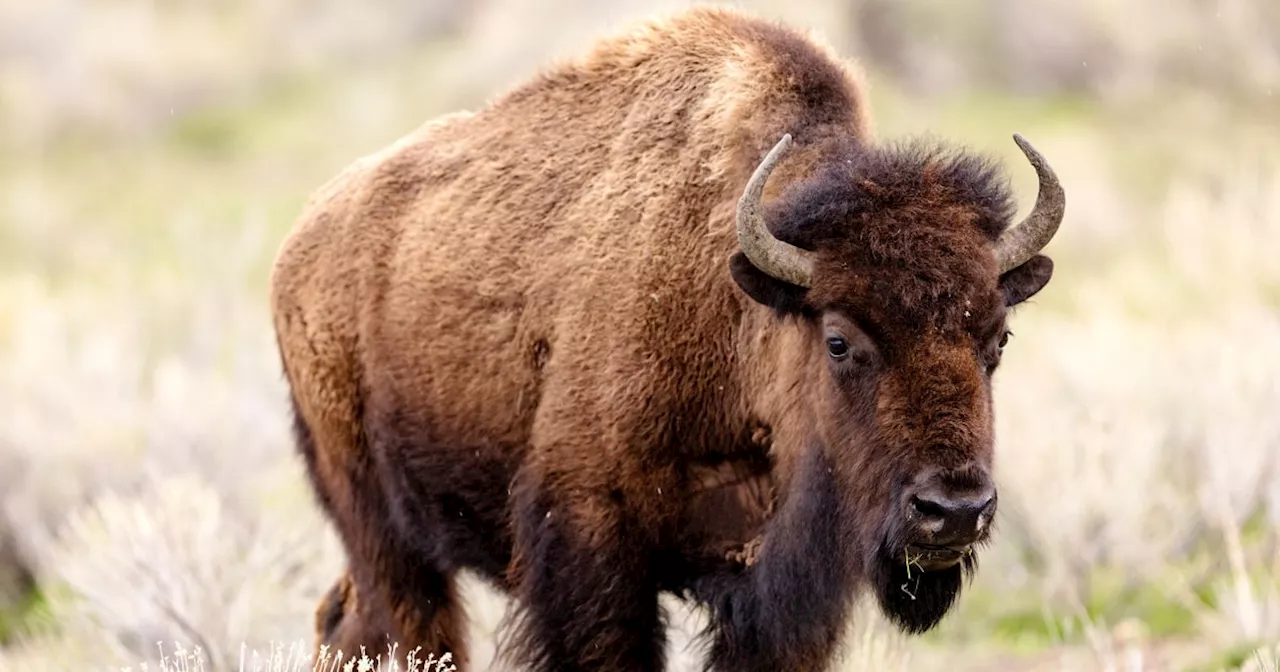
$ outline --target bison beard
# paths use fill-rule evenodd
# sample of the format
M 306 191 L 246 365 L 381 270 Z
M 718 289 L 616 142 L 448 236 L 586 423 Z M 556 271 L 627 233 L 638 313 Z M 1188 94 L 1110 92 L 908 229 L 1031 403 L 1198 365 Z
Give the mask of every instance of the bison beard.
M 907 633 L 920 634 L 930 630 L 940 622 L 958 597 L 964 580 L 977 568 L 972 554 L 962 562 L 942 570 L 924 571 L 909 567 L 902 551 L 893 556 L 883 546 L 872 564 L 871 583 L 882 611 L 891 621 Z

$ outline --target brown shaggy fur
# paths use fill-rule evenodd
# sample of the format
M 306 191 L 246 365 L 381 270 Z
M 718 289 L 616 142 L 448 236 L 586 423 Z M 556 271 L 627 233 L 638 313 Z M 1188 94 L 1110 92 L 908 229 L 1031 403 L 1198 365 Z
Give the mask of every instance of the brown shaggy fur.
M 298 440 L 319 500 L 345 542 L 350 568 L 317 612 L 318 644 L 383 651 L 388 638 L 467 662 L 455 584 L 458 570 L 471 569 L 512 595 L 520 607 L 514 654 L 538 670 L 657 670 L 664 664 L 660 590 L 685 594 L 712 609 L 708 665 L 717 670 L 820 669 L 828 665 L 855 589 L 866 584 L 905 630 L 928 630 L 948 611 L 970 562 L 937 572 L 901 575 L 910 517 L 902 498 L 929 478 L 961 491 L 989 479 L 993 451 L 990 379 L 1004 342 L 1006 311 L 1047 284 L 1053 265 L 1042 255 L 1000 278 L 989 246 L 1015 211 L 1003 177 L 986 159 L 924 143 L 884 146 L 872 142 L 859 75 L 828 51 L 793 30 L 734 11 L 701 8 L 653 21 L 601 42 L 587 56 L 549 70 L 482 108 L 433 120 L 386 150 L 355 164 L 318 191 L 280 251 L 270 287 L 275 326 L 294 405 Z M 764 276 L 737 251 L 733 209 L 753 168 L 785 132 L 796 142 L 767 185 L 765 201 L 773 234 L 817 254 L 814 287 L 808 291 Z M 829 357 L 827 340 L 839 336 L 853 354 L 841 362 Z

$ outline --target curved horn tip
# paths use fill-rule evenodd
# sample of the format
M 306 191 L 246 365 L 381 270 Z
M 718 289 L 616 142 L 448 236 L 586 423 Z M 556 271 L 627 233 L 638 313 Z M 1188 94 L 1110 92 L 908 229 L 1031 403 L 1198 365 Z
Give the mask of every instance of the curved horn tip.
M 1049 213 L 1053 213 L 1060 221 L 1065 204 L 1065 198 L 1064 191 L 1054 169 L 1040 152 L 1020 133 L 1014 133 L 1013 138 L 1036 172 L 1039 179 L 1039 186 L 1042 196 L 1038 199 L 1037 208 L 1043 207 Z
M 1063 218 L 1065 207 L 1065 194 L 1055 172 L 1044 157 L 1019 133 L 1014 133 L 1013 138 L 1037 174 L 1039 185 L 1036 204 L 1024 220 L 1002 234 L 995 251 L 1000 273 L 1004 273 L 1025 262 L 1040 251 L 1054 237 Z
M 792 142 L 792 137 L 790 133 L 786 133 L 780 139 L 769 151 L 763 161 L 771 165 L 775 162 L 780 155 L 790 149 Z
M 1021 134 L 1015 132 L 1012 135 L 1014 141 L 1023 153 L 1038 171 L 1043 166 L 1047 166 L 1047 162 L 1039 151 Z
M 762 212 L 761 197 L 766 183 L 774 167 L 791 145 L 792 136 L 787 132 L 762 159 L 749 179 L 738 202 L 737 213 L 737 229 L 740 248 L 754 265 L 766 274 L 789 283 L 804 287 L 811 286 L 813 271 L 813 260 L 808 252 L 773 237 L 766 226 Z

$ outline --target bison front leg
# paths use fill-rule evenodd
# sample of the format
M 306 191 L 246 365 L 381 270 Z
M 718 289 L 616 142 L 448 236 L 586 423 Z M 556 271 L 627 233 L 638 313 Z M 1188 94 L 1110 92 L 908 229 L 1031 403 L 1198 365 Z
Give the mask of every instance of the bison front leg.
M 713 575 L 695 582 L 693 596 L 709 606 L 713 615 L 708 667 L 719 672 L 757 670 L 827 670 L 842 633 L 856 582 L 856 552 L 844 514 L 834 469 L 820 449 L 812 449 L 803 457 L 783 502 L 760 540 L 750 543 L 749 565 L 737 573 Z
M 518 476 L 514 494 L 515 553 L 509 574 L 523 617 L 514 643 L 524 662 L 536 671 L 591 672 L 659 671 L 664 667 L 663 625 L 659 611 L 657 582 L 649 563 L 649 538 L 619 488 L 582 486 L 583 473 L 562 474 L 540 473 L 530 467 Z
M 397 664 L 403 667 L 409 664 L 408 654 L 415 648 L 422 648 L 414 657 L 421 658 L 450 654 L 452 662 L 459 672 L 467 671 L 469 663 L 468 651 L 462 639 L 465 624 L 456 590 L 456 580 L 424 568 L 419 582 L 436 582 L 430 597 L 398 601 L 361 592 L 349 569 L 344 571 L 322 598 L 314 614 L 315 633 L 313 659 L 320 669 L 358 659 L 363 648 L 370 657 L 381 655 L 386 659 L 389 644 L 397 647 Z M 328 647 L 327 660 L 321 656 L 320 646 Z M 407 592 L 403 583 L 391 590 Z

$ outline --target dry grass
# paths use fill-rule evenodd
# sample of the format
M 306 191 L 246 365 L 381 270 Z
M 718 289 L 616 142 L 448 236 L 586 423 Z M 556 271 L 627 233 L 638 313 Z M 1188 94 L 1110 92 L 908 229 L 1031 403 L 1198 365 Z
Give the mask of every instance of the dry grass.
M 36 572 L 45 605 L 22 619 L 30 631 L 0 650 L 0 670 L 116 670 L 148 660 L 164 669 L 303 670 L 312 609 L 342 562 L 331 533 L 317 515 L 289 446 L 283 390 L 265 310 L 265 269 L 304 195 L 341 166 L 445 109 L 468 105 L 630 16 L 687 2 L 624 2 L 586 12 L 578 1 L 535 2 L 429 3 L 410 21 L 396 11 L 288 0 L 225 3 L 219 11 L 187 3 L 111 3 L 91 9 L 0 0 L 0 150 L 17 159 L 0 167 L 0 538 Z M 870 44 L 846 18 L 872 14 L 885 3 L 745 2 L 826 30 L 836 42 L 874 58 L 882 135 L 930 130 L 1006 156 L 1021 194 L 1034 187 L 1007 134 L 1023 130 L 1051 158 L 1069 190 L 1068 221 L 1051 249 L 1059 270 L 1050 288 L 1019 314 L 997 387 L 1002 502 L 997 539 L 959 612 L 925 641 L 903 640 L 866 608 L 849 635 L 844 670 L 1174 670 L 1193 664 L 1275 671 L 1280 639 L 1280 187 L 1280 129 L 1253 116 L 1279 75 L 1273 2 L 1134 4 L 981 3 L 998 21 L 915 0 L 879 18 L 886 40 Z M 484 585 L 467 585 L 480 661 L 487 660 L 504 603 Z M 672 668 L 693 669 L 699 654 L 686 644 L 703 615 L 673 607 Z M 1198 89 L 1239 98 L 1194 97 L 1167 111 L 1129 106 L 1164 91 Z M 1009 88 L 1093 96 L 1080 105 L 1012 97 Z M 905 28 L 930 26 L 933 38 L 893 42 Z M 574 19 L 547 30 L 528 30 L 551 14 Z M 951 92 L 921 100 L 902 91 Z M 1020 63 L 1017 72 L 990 67 L 992 62 Z M 1143 11 L 1143 32 L 1126 30 Z M 1092 70 L 1071 66 L 1084 53 Z M 454 24 L 471 27 L 441 40 Z

